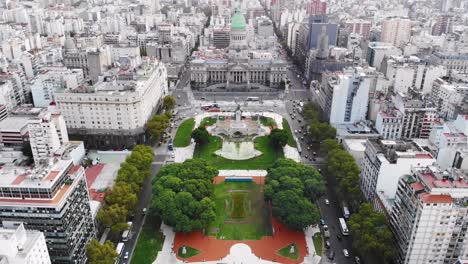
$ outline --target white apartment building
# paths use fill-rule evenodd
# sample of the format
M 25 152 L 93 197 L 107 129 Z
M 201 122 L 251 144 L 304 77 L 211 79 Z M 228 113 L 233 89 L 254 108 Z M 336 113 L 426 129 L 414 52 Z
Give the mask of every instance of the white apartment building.
M 20 102 L 16 100 L 15 92 L 11 81 L 0 81 L 0 105 L 2 105 L 6 108 L 7 112 L 11 111 L 14 107 L 21 103 Z
M 434 166 L 418 166 L 412 168 L 411 172 L 400 178 L 396 195 L 390 214 L 390 223 L 396 239 L 398 252 L 397 257 L 397 263 L 406 264 L 451 264 L 456 262 L 458 258 L 468 258 L 468 238 L 467 234 L 468 224 L 468 208 L 466 204 L 468 200 L 468 184 L 466 172 L 457 169 L 443 171 Z
M 55 100 L 54 97 L 55 91 L 63 89 L 73 89 L 83 84 L 84 82 L 84 77 L 82 69 L 68 69 L 64 67 L 49 67 L 51 68 L 46 68 L 44 72 L 37 75 L 33 82 L 31 86 L 31 91 L 35 107 L 48 107 Z
M 396 47 L 391 43 L 381 42 L 370 42 L 368 45 L 367 49 L 366 60 L 370 66 L 374 67 L 378 70 L 382 69 L 381 68 L 382 62 L 385 56 L 397 55 L 398 56 L 402 54 L 402 50 Z
M 411 35 L 411 20 L 407 18 L 392 17 L 394 18 L 389 18 L 383 21 L 380 41 L 385 42 L 391 43 L 396 46 L 399 47 L 409 42 Z
M 42 159 L 47 159 L 53 155 L 60 147 L 69 142 L 67 130 L 64 118 L 59 114 L 52 114 L 48 112 L 36 119 L 29 120 L 28 124 L 29 138 L 34 160 L 37 165 Z
M 448 79 L 438 78 L 433 83 L 431 95 L 431 99 L 435 106 L 438 112 L 439 116 L 447 120 L 452 120 L 457 117 L 452 115 L 455 114 L 452 110 L 455 107 L 462 104 L 466 96 L 468 96 L 468 83 L 461 83 L 453 81 L 449 81 Z
M 401 134 L 401 138 L 405 139 L 418 138 L 428 138 L 431 130 L 435 122 L 439 120 L 435 107 L 429 107 L 427 103 L 423 100 L 422 93 L 414 91 L 410 89 L 408 93 L 403 93 L 399 92 L 392 96 L 392 102 L 395 108 L 399 110 L 403 115 L 403 125 Z
M 394 92 L 402 92 L 406 93 L 410 88 L 414 88 L 423 91 L 424 95 L 430 93 L 434 82 L 437 78 L 445 76 L 447 73 L 445 66 L 439 65 L 427 65 L 417 57 L 413 56 L 406 57 L 400 56 L 395 56 L 386 56 L 383 61 L 381 70 L 390 81 L 393 87 Z
M 7 223 L 6 227 L 0 229 L 0 263 L 15 264 L 50 264 L 51 262 L 48 252 L 45 238 L 43 232 L 32 230 L 26 230 L 23 224 L 17 225 L 8 225 Z
M 145 125 L 168 92 L 166 68 L 162 62 L 148 59 L 141 65 L 133 69 L 114 69 L 106 74 L 103 80 L 90 87 L 80 87 L 66 90 L 56 93 L 57 108 L 64 117 L 69 133 L 74 135 L 86 137 L 86 143 L 91 144 L 96 147 L 101 145 L 108 146 L 113 143 L 120 147 L 124 145 L 130 147 L 144 140 Z
M 330 124 L 334 125 L 355 123 L 366 120 L 369 93 L 374 77 L 374 73 L 373 69 L 364 69 L 360 67 L 353 68 L 346 68 L 341 72 L 325 73 L 321 87 L 315 92 L 317 101 L 324 111 L 324 112 L 329 119 Z
M 412 141 L 399 141 L 375 139 L 368 139 L 366 143 L 366 148 L 362 165 L 360 177 L 360 184 L 365 198 L 374 204 L 377 193 L 383 194 L 388 199 L 394 199 L 400 177 L 410 172 L 412 166 L 420 165 L 422 166 L 431 165 L 436 161 L 430 154 L 423 150 Z
M 397 109 L 391 106 L 382 108 L 384 110 L 378 112 L 375 125 L 376 130 L 379 132 L 384 139 L 388 139 L 393 140 L 400 139 L 402 134 L 403 128 L 403 123 L 404 117 L 402 113 Z

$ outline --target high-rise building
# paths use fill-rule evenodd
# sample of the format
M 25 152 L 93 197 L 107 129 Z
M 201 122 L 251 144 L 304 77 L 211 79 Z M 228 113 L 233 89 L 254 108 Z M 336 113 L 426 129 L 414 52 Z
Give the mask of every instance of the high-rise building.
M 313 1 L 308 1 L 306 4 L 306 14 L 311 15 L 326 15 L 327 9 L 327 2 L 325 1 L 322 2 L 321 0 L 311 0 Z
M 345 28 L 348 34 L 349 33 L 355 33 L 360 35 L 363 40 L 368 40 L 370 36 L 371 22 L 366 20 L 360 19 L 357 19 L 353 20 L 349 20 L 345 22 Z
M 355 67 L 353 68 L 346 68 L 341 72 L 332 72 L 324 73 L 320 87 L 315 93 L 316 98 L 315 99 L 321 107 L 324 113 L 329 119 L 330 124 L 334 125 L 354 123 L 366 120 L 369 90 L 370 90 L 372 83 L 372 73 L 360 67 Z
M 367 50 L 366 59 L 369 65 L 376 68 L 378 70 L 380 70 L 383 61 L 385 56 L 397 55 L 401 55 L 402 51 L 398 48 L 394 46 L 390 43 L 378 42 L 370 42 L 368 45 Z
M 452 32 L 452 23 L 453 17 L 450 15 L 442 15 L 438 17 L 436 23 L 433 25 L 432 30 L 432 35 L 439 36 L 443 34 L 447 34 Z
M 19 167 L 12 164 L 7 164 L 1 168 L 0 188 L 3 190 L 0 194 L 0 220 L 4 225 L 14 223 L 24 223 L 25 229 L 37 230 L 43 232 L 45 236 L 50 257 L 53 263 L 60 264 L 85 263 L 85 246 L 90 239 L 95 236 L 95 229 L 91 215 L 88 190 L 86 184 L 84 170 L 80 165 L 73 166 L 73 160 L 59 160 L 53 157 L 49 160 L 36 165 L 34 169 L 27 167 Z
M 395 198 L 399 178 L 404 175 L 410 173 L 412 167 L 417 165 L 424 166 L 431 165 L 436 161 L 432 156 L 411 141 L 401 141 L 374 139 L 368 139 L 366 143 L 366 148 L 360 176 L 360 186 L 365 198 L 372 203 L 375 203 L 377 192 L 391 200 Z
M 400 178 L 394 202 L 390 214 L 390 224 L 395 235 L 398 253 L 396 257 L 397 263 L 406 264 L 422 264 L 433 263 L 437 264 L 454 263 L 460 258 L 468 258 L 468 209 L 466 205 L 468 198 L 468 178 L 465 173 L 457 169 L 443 171 L 434 166 L 412 167 L 411 173 Z
M 408 43 L 410 41 L 411 33 L 411 20 L 404 18 L 395 17 L 384 20 L 382 27 L 381 37 L 380 41 L 383 42 L 391 43 L 396 46 L 399 47 L 404 44 Z

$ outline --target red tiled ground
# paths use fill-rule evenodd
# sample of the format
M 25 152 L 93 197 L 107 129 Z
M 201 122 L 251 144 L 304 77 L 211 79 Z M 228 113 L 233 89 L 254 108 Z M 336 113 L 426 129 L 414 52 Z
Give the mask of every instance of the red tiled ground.
M 85 172 L 88 188 L 90 188 L 104 167 L 106 165 L 102 163 L 95 165 L 86 168 Z
M 276 233 L 272 236 L 266 236 L 259 240 L 219 240 L 212 236 L 205 236 L 199 231 L 187 233 L 177 233 L 175 237 L 173 250 L 177 255 L 177 250 L 184 245 L 192 247 L 201 251 L 202 253 L 187 259 L 178 258 L 189 262 L 208 261 L 212 261 L 221 259 L 228 255 L 231 247 L 235 244 L 240 243 L 246 244 L 252 249 L 252 253 L 263 259 L 287 264 L 302 263 L 307 251 L 307 247 L 303 231 L 294 231 L 289 229 L 272 217 L 272 226 Z M 299 258 L 295 261 L 276 254 L 276 251 L 294 242 L 299 249 Z M 252 177 L 254 182 L 261 185 L 265 185 L 265 177 Z M 223 182 L 226 177 L 222 176 L 218 176 L 213 179 L 213 183 L 216 184 Z
M 247 244 L 252 250 L 253 254 L 263 259 L 287 264 L 302 263 L 307 252 L 307 247 L 303 231 L 291 231 L 272 217 L 272 222 L 275 232 L 275 236 L 264 237 L 260 240 L 219 240 L 211 236 L 205 236 L 199 231 L 185 234 L 183 233 L 177 233 L 175 239 L 173 248 L 175 253 L 181 246 L 186 245 L 195 248 L 201 251 L 202 253 L 187 259 L 179 258 L 182 260 L 186 260 L 190 262 L 205 261 L 212 261 L 221 259 L 228 255 L 230 249 L 234 244 L 241 243 Z M 296 243 L 299 249 L 299 258 L 296 260 L 289 259 L 276 254 L 276 251 L 292 243 Z

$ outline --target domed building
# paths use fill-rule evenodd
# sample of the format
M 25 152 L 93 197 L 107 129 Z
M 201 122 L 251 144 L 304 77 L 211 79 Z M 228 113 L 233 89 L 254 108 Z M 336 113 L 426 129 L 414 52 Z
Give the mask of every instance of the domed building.
M 192 88 L 203 90 L 207 89 L 211 90 L 220 89 L 227 91 L 247 91 L 252 89 L 266 91 L 280 87 L 280 82 L 286 78 L 286 63 L 280 59 L 275 52 L 274 47 L 270 50 L 257 50 L 249 46 L 250 37 L 249 33 L 252 26 L 247 23 L 244 16 L 239 8 L 236 8 L 231 18 L 229 44 L 228 48 L 222 49 L 217 49 L 213 47 L 207 47 L 201 48 L 192 55 L 193 59 L 190 64 L 191 74 L 191 84 Z

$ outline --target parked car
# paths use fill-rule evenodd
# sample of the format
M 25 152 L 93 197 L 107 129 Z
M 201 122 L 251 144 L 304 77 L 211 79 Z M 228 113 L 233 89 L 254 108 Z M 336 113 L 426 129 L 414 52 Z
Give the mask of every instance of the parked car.
M 325 248 L 327 248 L 327 249 L 331 247 L 331 244 L 329 240 L 326 240 L 325 243 Z
M 320 224 L 324 226 L 325 224 L 325 223 L 324 219 L 320 219 Z
M 349 257 L 349 253 L 347 249 L 343 249 L 343 254 L 345 257 Z
M 357 256 L 354 257 L 354 262 L 357 264 L 361 264 L 362 263 L 359 257 Z
M 333 260 L 335 256 L 335 252 L 334 251 L 330 251 L 327 256 L 330 260 Z

